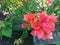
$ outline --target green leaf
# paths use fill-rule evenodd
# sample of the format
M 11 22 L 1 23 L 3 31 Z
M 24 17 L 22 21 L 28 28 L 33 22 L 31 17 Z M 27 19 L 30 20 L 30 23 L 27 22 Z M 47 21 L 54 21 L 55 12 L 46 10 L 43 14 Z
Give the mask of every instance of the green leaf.
M 60 42 L 57 42 L 56 45 L 60 45 Z
M 10 28 L 6 28 L 8 29 L 2 30 L 2 35 L 7 36 L 5 37 L 10 37 L 11 39 L 12 33 L 12 29 Z
M 0 21 L 0 27 L 5 27 L 5 24 L 4 23 Z
M 26 38 L 28 34 L 28 31 L 26 30 L 25 29 L 21 36 L 21 38 Z

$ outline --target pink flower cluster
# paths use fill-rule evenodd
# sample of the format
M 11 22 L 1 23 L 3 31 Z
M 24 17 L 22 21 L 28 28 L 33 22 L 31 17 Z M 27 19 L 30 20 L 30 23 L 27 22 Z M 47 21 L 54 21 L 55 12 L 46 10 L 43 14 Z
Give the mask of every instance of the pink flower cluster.
M 31 26 L 33 30 L 32 29 L 31 35 L 34 36 L 35 36 L 40 39 L 44 40 L 48 39 L 52 39 L 53 37 L 53 36 L 52 32 L 55 31 L 55 23 L 58 21 L 56 16 L 53 14 L 52 14 L 48 16 L 46 12 L 47 11 L 44 11 L 40 13 L 37 13 L 37 15 L 33 14 L 25 14 L 24 17 L 24 21 L 27 22 L 25 25 L 28 23 L 30 23 Z M 25 28 L 29 26 L 27 24 L 27 26 Z M 23 24 L 22 27 L 24 28 Z

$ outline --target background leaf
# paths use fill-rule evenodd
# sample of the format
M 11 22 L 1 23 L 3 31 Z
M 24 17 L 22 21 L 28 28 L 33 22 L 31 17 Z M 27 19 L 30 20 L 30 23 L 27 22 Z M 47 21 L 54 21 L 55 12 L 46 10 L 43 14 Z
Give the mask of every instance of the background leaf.
M 57 42 L 56 45 L 60 45 L 60 42 Z
M 10 28 L 6 28 L 8 29 L 3 30 L 5 29 L 2 30 L 2 35 L 6 36 L 7 37 L 11 37 L 12 35 L 12 29 Z
M 0 27 L 5 27 L 5 24 L 4 23 L 0 21 Z

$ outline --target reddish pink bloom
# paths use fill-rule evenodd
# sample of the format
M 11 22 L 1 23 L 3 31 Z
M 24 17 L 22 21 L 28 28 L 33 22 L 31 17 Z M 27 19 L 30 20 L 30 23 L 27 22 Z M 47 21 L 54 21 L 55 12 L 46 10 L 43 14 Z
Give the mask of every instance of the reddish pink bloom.
M 45 34 L 52 32 L 47 28 L 44 28 L 43 31 Z
M 44 11 L 39 14 L 40 16 L 39 21 L 41 22 L 45 22 L 47 19 L 47 13 Z
M 51 26 L 50 29 L 51 31 L 55 31 L 55 23 L 52 23 L 51 21 L 50 26 Z
M 39 32 L 37 34 L 37 38 L 39 39 L 46 40 L 46 38 L 44 34 L 43 30 L 39 30 Z
M 53 0 L 47 0 L 48 6 L 51 6 L 53 2 Z
M 53 14 L 50 15 L 50 17 L 49 15 L 47 20 L 50 22 L 54 22 L 55 24 L 58 20 L 57 21 L 57 16 L 56 16 Z
M 27 22 L 31 22 L 35 19 L 35 15 L 33 14 L 25 14 L 24 16 L 24 20 Z
M 38 29 L 34 29 L 33 31 L 32 29 L 31 35 L 33 36 L 37 36 L 37 38 L 45 40 L 46 39 L 44 35 L 44 32 L 42 30 Z
M 53 35 L 51 31 L 50 33 L 46 34 L 46 38 L 49 39 L 53 39 Z
M 31 25 L 32 28 L 36 29 L 40 29 L 41 25 L 42 26 L 40 22 L 32 22 Z
M 44 22 L 43 25 L 44 30 L 45 29 L 50 29 L 48 30 L 54 31 L 55 29 L 55 24 L 51 22 Z
M 40 33 L 40 29 L 33 29 L 31 33 L 31 35 L 36 36 Z
M 22 28 L 27 28 L 28 24 L 24 23 L 22 24 Z
M 32 30 L 31 35 L 33 36 L 37 36 L 37 30 Z
M 53 14 L 52 13 L 49 17 L 45 11 L 42 12 L 37 14 L 41 17 L 39 19 L 36 15 L 32 14 L 26 14 L 24 15 L 24 19 L 25 21 L 30 23 L 30 25 L 32 28 L 33 29 L 31 33 L 32 36 L 35 36 L 40 39 L 44 40 L 48 39 L 52 39 L 53 38 L 52 31 L 55 31 L 55 23 L 58 21 L 56 16 Z M 26 28 L 27 26 L 27 24 L 22 24 L 22 28 Z
M 36 16 L 32 22 L 33 24 L 33 22 L 37 22 L 38 18 Z

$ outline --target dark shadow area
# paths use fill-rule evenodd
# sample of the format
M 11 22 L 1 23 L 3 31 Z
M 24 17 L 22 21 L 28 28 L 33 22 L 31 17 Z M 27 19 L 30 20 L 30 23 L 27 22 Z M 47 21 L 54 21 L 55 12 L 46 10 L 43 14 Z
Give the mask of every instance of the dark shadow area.
M 22 33 L 22 31 L 18 32 L 20 31 L 13 31 L 13 33 L 12 38 L 10 38 L 3 36 L 2 40 L 0 40 L 0 45 L 15 45 L 13 43 L 15 39 L 18 39 Z M 21 45 L 33 45 L 33 38 L 29 33 L 28 36 L 24 39 L 24 43 Z

